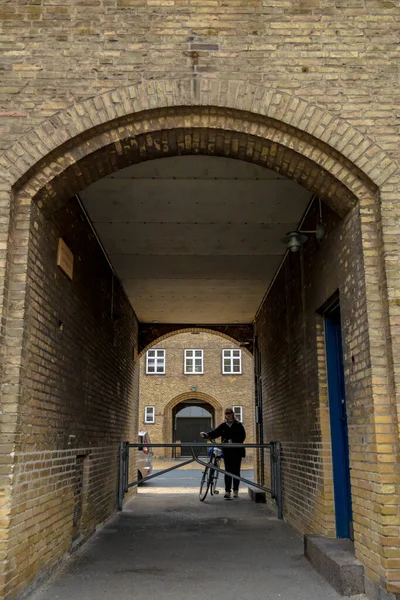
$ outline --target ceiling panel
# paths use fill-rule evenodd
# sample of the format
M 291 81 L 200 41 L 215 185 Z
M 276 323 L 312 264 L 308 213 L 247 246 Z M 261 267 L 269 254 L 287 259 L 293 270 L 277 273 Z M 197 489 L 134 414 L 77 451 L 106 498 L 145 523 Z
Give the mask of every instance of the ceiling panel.
M 208 324 L 217 322 L 223 324 L 236 322 L 251 322 L 255 312 L 266 289 L 267 281 L 245 279 L 225 280 L 167 279 L 169 280 L 125 280 L 125 288 L 128 294 L 134 301 L 138 318 L 143 322 L 153 321 L 154 310 L 159 317 L 159 322 L 178 322 L 186 324 Z M 179 321 L 169 321 L 169 310 L 172 314 L 179 315 Z M 218 312 L 218 321 L 215 320 Z
M 293 221 L 293 210 L 296 210 L 296 204 L 300 204 L 300 211 L 309 198 L 309 193 L 291 181 L 285 180 L 195 180 L 191 179 L 179 180 L 171 178 L 167 180 L 129 180 L 125 182 L 120 180 L 101 180 L 91 188 L 82 192 L 81 196 L 94 222 L 174 222 L 223 223 L 227 222 L 238 223 L 246 222 L 250 223 L 289 222 Z
M 282 255 L 282 245 L 280 240 L 287 230 L 295 228 L 295 223 L 287 224 L 266 224 L 262 225 L 242 224 L 185 224 L 123 223 L 113 224 L 95 224 L 97 232 L 110 255 L 119 254 L 143 254 L 180 255 L 236 255 L 240 253 L 247 255 L 263 255 L 268 254 Z
M 234 255 L 215 256 L 183 255 L 145 255 L 113 255 L 109 256 L 117 272 L 122 279 L 184 279 L 188 278 L 197 279 L 258 279 L 269 280 L 274 274 L 281 260 L 281 255 L 242 256 Z

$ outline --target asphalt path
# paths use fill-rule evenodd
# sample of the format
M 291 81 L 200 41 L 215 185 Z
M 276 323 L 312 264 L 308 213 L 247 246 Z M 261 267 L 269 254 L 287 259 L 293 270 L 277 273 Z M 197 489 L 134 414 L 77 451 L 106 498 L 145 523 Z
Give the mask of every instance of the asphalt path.
M 140 493 L 127 502 L 123 512 L 118 513 L 67 561 L 64 565 L 30 600 L 204 600 L 340 600 L 341 596 L 314 570 L 304 556 L 302 537 L 268 510 L 267 505 L 253 503 L 246 492 L 235 499 L 227 502 L 220 496 L 208 496 L 205 502 L 200 502 L 194 487 L 188 494 L 181 491 L 189 484 L 197 486 L 199 475 L 198 470 L 195 475 L 174 475 L 173 488 L 148 488 L 145 494 Z M 170 489 L 181 489 L 180 493 L 171 493 Z
M 202 473 L 203 472 L 197 469 L 189 470 L 191 469 L 181 470 L 178 469 L 156 477 L 144 483 L 139 489 L 139 493 L 141 493 L 145 490 L 154 492 L 156 489 L 169 488 L 177 489 L 181 488 L 187 490 L 193 489 L 193 491 L 198 491 Z M 253 470 L 242 470 L 241 474 L 245 478 L 253 481 L 254 474 Z M 218 481 L 218 487 L 222 492 L 224 489 L 223 475 L 220 473 Z M 247 484 L 241 483 L 239 487 L 247 492 Z M 155 474 L 161 471 L 155 469 L 154 474 Z

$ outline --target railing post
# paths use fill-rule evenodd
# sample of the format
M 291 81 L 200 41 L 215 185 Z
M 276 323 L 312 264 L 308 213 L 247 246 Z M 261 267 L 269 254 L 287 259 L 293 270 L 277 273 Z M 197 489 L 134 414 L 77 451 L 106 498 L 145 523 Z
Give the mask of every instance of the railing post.
M 278 440 L 275 444 L 276 466 L 276 495 L 278 519 L 283 519 L 283 513 L 282 490 L 281 467 L 281 445 Z
M 129 460 L 130 456 L 129 449 L 129 442 L 125 442 L 125 471 L 124 490 L 124 494 L 128 492 L 129 476 Z
M 126 465 L 127 463 L 127 446 L 128 442 L 120 442 L 119 455 L 119 470 L 118 493 L 118 510 L 121 511 L 123 506 L 123 500 L 124 494 L 126 490 L 127 484 L 127 477 L 128 477 Z
M 271 497 L 276 500 L 276 443 L 274 442 L 270 442 L 270 465 L 271 487 Z

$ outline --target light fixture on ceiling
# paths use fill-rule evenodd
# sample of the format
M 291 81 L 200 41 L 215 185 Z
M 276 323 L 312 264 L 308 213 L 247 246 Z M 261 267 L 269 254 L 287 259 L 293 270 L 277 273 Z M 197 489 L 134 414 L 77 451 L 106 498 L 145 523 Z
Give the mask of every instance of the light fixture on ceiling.
M 308 238 L 308 234 L 315 234 L 317 240 L 320 241 L 324 238 L 325 234 L 324 227 L 322 223 L 322 211 L 321 200 L 319 199 L 319 220 L 317 224 L 315 230 L 297 230 L 289 232 L 281 239 L 281 242 L 286 245 L 288 249 L 292 252 L 296 252 L 307 242 Z M 309 206 L 310 208 L 315 198 L 314 197 Z M 306 213 L 307 214 L 309 208 Z

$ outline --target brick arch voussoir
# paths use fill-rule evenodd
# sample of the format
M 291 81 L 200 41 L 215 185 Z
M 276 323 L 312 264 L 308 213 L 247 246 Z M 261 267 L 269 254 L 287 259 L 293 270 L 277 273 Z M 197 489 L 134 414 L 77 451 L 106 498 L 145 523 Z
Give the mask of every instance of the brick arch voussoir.
M 173 410 L 177 405 L 186 400 L 192 399 L 194 395 L 198 399 L 208 403 L 216 410 L 222 411 L 222 404 L 215 398 L 207 393 L 201 392 L 196 391 L 195 394 L 192 390 L 191 392 L 185 392 L 178 395 L 171 399 L 165 407 L 164 412 L 165 415 Z
M 250 162 L 272 169 L 302 185 L 328 203 L 342 217 L 363 194 L 371 195 L 366 178 L 352 170 L 349 164 L 336 162 L 326 153 L 324 148 L 316 149 L 312 159 L 307 156 L 308 146 L 304 146 L 304 140 L 285 136 L 287 146 L 282 145 L 279 130 L 275 127 L 260 131 L 262 138 L 251 132 L 258 130 L 249 120 L 245 121 L 236 115 L 235 124 L 227 123 L 224 115 L 219 115 L 214 111 L 212 120 L 208 111 L 202 111 L 204 128 L 195 128 L 195 114 L 175 116 L 170 124 L 173 129 L 159 130 L 160 126 L 165 124 L 163 119 L 152 118 L 155 131 L 144 132 L 147 121 L 136 123 L 135 131 L 143 131 L 135 136 L 133 130 L 126 127 L 100 133 L 89 142 L 80 140 L 75 147 L 68 148 L 60 158 L 53 157 L 49 166 L 38 165 L 38 169 L 18 192 L 28 199 L 34 197 L 44 211 L 53 212 L 76 193 L 102 177 L 133 164 L 157 158 L 190 154 L 201 154 L 229 157 Z M 178 124 L 183 125 L 187 120 L 193 127 L 174 127 Z M 216 126 L 231 126 L 231 130 L 217 129 Z M 329 172 L 324 165 L 329 165 L 335 175 Z M 339 176 L 346 180 L 346 185 L 340 181 Z M 208 128 L 212 121 L 214 128 Z
M 191 80 L 171 80 L 167 78 L 154 81 L 146 81 L 106 92 L 95 98 L 89 98 L 53 115 L 21 137 L 15 144 L 0 156 L 0 163 L 6 180 L 13 186 L 40 161 L 64 144 L 97 127 L 105 126 L 110 122 L 126 118 L 141 112 L 170 107 L 188 107 L 216 107 L 221 109 L 241 111 L 274 120 L 308 135 L 332 148 L 361 170 L 378 187 L 398 169 L 398 165 L 372 140 L 345 121 L 302 98 L 265 87 L 232 80 L 202 80 L 196 87 Z

